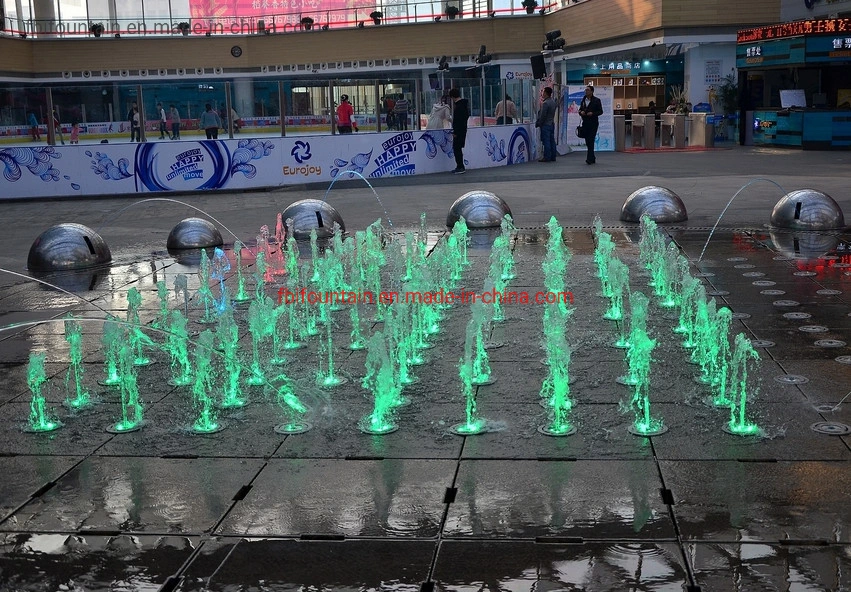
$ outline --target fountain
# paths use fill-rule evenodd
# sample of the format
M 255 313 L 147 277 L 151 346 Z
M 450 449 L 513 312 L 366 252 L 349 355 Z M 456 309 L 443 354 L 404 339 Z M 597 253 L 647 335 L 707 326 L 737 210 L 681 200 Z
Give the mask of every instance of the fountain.
M 91 404 L 91 396 L 83 384 L 84 367 L 82 361 L 82 330 L 80 324 L 70 314 L 64 322 L 65 338 L 69 345 L 69 368 L 65 380 L 66 392 L 69 383 L 72 378 L 74 383 L 74 396 L 66 399 L 65 404 L 72 409 L 83 409 Z
M 46 400 L 42 392 L 42 387 L 47 381 L 44 365 L 46 354 L 42 353 L 30 353 L 27 374 L 27 382 L 32 395 L 28 427 L 24 431 L 31 432 L 50 432 L 62 427 L 62 423 L 46 410 Z
M 473 344 L 476 339 L 476 322 L 471 318 L 467 326 L 464 354 L 459 364 L 459 372 L 465 404 L 465 421 L 451 426 L 450 431 L 455 434 L 464 436 L 481 434 L 487 431 L 487 422 L 479 416 L 476 398 L 476 389 L 473 383 L 474 373 L 474 361 Z
M 220 407 L 224 409 L 244 407 L 247 403 L 241 394 L 240 377 L 242 369 L 238 354 L 239 329 L 233 317 L 232 309 L 228 309 L 219 317 L 216 335 L 219 347 L 223 354 L 224 366 L 226 378 Z
M 570 361 L 570 349 L 565 338 L 566 332 L 558 323 L 552 323 L 558 328 L 549 331 L 545 325 L 544 342 L 547 354 L 547 375 L 544 380 L 540 392 L 540 396 L 551 413 L 551 422 L 547 425 L 539 426 L 538 431 L 548 436 L 568 436 L 576 433 L 576 428 L 569 421 L 567 417 L 574 404 L 570 398 L 570 381 L 568 369 Z M 548 316 L 553 319 L 561 318 L 566 322 L 567 317 L 557 312 L 558 304 L 546 304 L 546 307 L 556 309 Z
M 373 405 L 372 412 L 361 419 L 358 425 L 360 430 L 364 433 L 378 435 L 386 434 L 396 431 L 398 427 L 394 420 L 394 411 L 398 407 L 397 402 L 401 390 L 394 376 L 393 364 L 388 353 L 385 337 L 381 331 L 377 331 L 371 337 L 367 348 L 366 367 L 366 372 L 361 385 L 373 395 Z
M 120 348 L 118 358 L 118 371 L 120 378 L 119 384 L 121 403 L 121 419 L 115 423 L 106 428 L 107 432 L 118 434 L 131 432 L 139 430 L 143 424 L 143 406 L 140 399 L 137 382 L 136 367 L 134 363 L 134 350 L 129 344 L 123 344 Z
M 214 335 L 208 328 L 199 335 L 195 351 L 195 357 L 196 367 L 194 380 L 192 384 L 193 402 L 198 415 L 191 427 L 191 432 L 197 434 L 209 434 L 221 431 L 224 427 L 218 420 L 217 411 L 214 405 L 212 396 L 214 375 L 212 364 L 212 354 L 214 350 Z
M 650 411 L 650 402 L 649 393 L 650 381 L 649 377 L 652 352 L 656 344 L 655 340 L 651 340 L 641 323 L 633 323 L 629 338 L 630 345 L 627 351 L 630 376 L 634 378 L 635 383 L 632 397 L 629 405 L 635 413 L 635 421 L 629 428 L 630 433 L 640 436 L 651 436 L 660 435 L 668 431 L 661 419 L 653 418 Z M 642 314 L 642 308 L 646 313 L 647 299 L 643 294 L 637 293 L 631 299 L 631 303 L 635 303 L 632 312 L 633 319 Z
M 747 418 L 746 409 L 748 392 L 747 387 L 749 364 L 760 359 L 750 340 L 742 332 L 735 336 L 732 358 L 730 377 L 730 391 L 731 395 L 730 414 L 730 420 L 723 427 L 724 432 L 744 436 L 761 435 L 762 431 L 758 426 L 750 422 Z
M 219 286 L 219 298 L 215 302 L 215 307 L 217 312 L 221 313 L 231 304 L 229 299 L 225 280 L 227 276 L 227 272 L 232 268 L 229 260 L 222 249 L 216 247 L 214 250 L 214 256 L 211 264 L 210 273 L 210 278 L 214 280 L 218 280 Z
M 142 332 L 139 314 L 139 309 L 142 302 L 142 297 L 140 292 L 135 288 L 131 288 L 127 293 L 127 299 L 128 305 L 126 319 L 128 326 L 128 337 L 131 349 L 134 352 L 133 365 L 138 366 L 148 366 L 154 362 L 144 354 L 143 346 L 154 346 L 153 341 Z
M 164 279 L 156 282 L 159 305 L 159 313 L 157 318 L 153 321 L 151 325 L 153 328 L 162 329 L 168 326 L 169 320 L 169 308 L 168 297 L 169 293 L 167 285 Z
M 103 323 L 102 342 L 104 353 L 104 371 L 107 377 L 97 382 L 103 386 L 118 386 L 121 381 L 119 373 L 119 360 L 118 360 L 121 344 L 125 337 L 125 330 L 114 317 L 110 316 Z
M 275 332 L 275 305 L 271 298 L 265 297 L 261 299 L 256 299 L 251 302 L 248 311 L 248 325 L 252 343 L 252 353 L 251 374 L 246 383 L 253 386 L 262 386 L 266 384 L 266 378 L 260 358 L 260 345 Z
M 308 411 L 308 409 L 299 399 L 292 390 L 288 380 L 283 377 L 277 377 L 285 380 L 285 383 L 276 390 L 276 400 L 287 416 L 286 422 L 280 424 L 275 427 L 274 431 L 279 434 L 293 435 L 304 433 L 310 430 L 313 426 L 308 422 L 302 420 Z
M 242 251 L 244 247 L 243 243 L 236 239 L 233 246 L 233 250 L 235 258 L 235 263 L 237 278 L 237 290 L 233 300 L 237 303 L 243 303 L 251 300 L 251 296 L 246 292 L 245 279 L 243 270 L 242 255 Z
M 187 320 L 178 308 L 171 311 L 166 342 L 164 346 L 170 356 L 172 377 L 167 383 L 173 386 L 188 386 L 193 383 L 192 368 L 189 360 L 188 343 L 189 339 L 187 327 Z
M 204 311 L 202 317 L 196 321 L 202 324 L 214 324 L 217 320 L 214 311 L 217 310 L 215 298 L 209 285 L 211 274 L 209 258 L 205 249 L 201 249 L 198 276 L 200 282 L 198 292 L 198 300 Z

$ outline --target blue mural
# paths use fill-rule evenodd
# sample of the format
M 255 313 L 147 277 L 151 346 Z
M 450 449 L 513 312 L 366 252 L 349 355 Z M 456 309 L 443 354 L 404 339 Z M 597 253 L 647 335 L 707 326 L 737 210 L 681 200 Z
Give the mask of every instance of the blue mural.
M 452 145 L 452 140 L 453 136 L 451 131 L 447 130 L 436 130 L 423 133 L 420 138 L 426 143 L 426 154 L 428 158 L 433 159 L 438 155 L 438 148 L 450 159 L 454 157 Z
M 152 191 L 221 189 L 231 176 L 231 157 L 226 143 L 213 140 L 203 140 L 196 142 L 167 143 L 161 142 L 147 143 L 136 148 L 136 177 L 137 189 L 145 189 Z
M 530 141 L 529 135 L 527 129 L 521 127 L 514 130 L 508 144 L 508 152 L 507 156 L 509 165 L 533 161 L 535 157 L 535 144 Z
M 411 157 L 416 150 L 416 143 L 413 132 L 403 132 L 394 135 L 382 143 L 382 153 L 377 156 L 374 161 L 376 168 L 368 176 L 372 178 L 377 178 L 385 176 L 415 175 L 415 162 Z
M 0 161 L 4 163 L 3 177 L 10 182 L 18 182 L 22 176 L 22 169 L 25 168 L 44 182 L 57 181 L 62 173 L 52 165 L 51 159 L 62 158 L 53 146 L 43 146 L 41 147 L 21 147 L 0 149 Z
M 487 132 L 482 132 L 486 140 L 486 149 L 493 162 L 500 162 L 506 158 L 505 149 L 505 143 L 504 139 L 497 142 L 497 140 L 493 133 Z
M 367 153 L 359 153 L 354 156 L 348 161 L 338 158 L 334 159 L 334 166 L 330 171 L 331 177 L 335 178 L 339 175 L 343 175 L 348 173 L 349 178 L 354 178 L 356 173 L 361 174 L 368 163 L 371 157 L 373 150 L 371 150 Z
M 134 174 L 128 170 L 129 162 L 126 158 L 120 158 L 117 164 L 114 164 L 111 158 L 106 154 L 99 152 L 95 152 L 93 157 L 92 151 L 86 150 L 84 154 L 95 159 L 91 161 L 91 169 L 104 180 L 118 180 L 128 178 Z
M 232 158 L 231 177 L 237 173 L 242 173 L 247 178 L 254 178 L 257 173 L 256 167 L 249 162 L 252 160 L 258 160 L 270 155 L 274 147 L 273 143 L 270 141 L 254 139 L 248 140 L 239 140 L 238 147 L 234 152 Z

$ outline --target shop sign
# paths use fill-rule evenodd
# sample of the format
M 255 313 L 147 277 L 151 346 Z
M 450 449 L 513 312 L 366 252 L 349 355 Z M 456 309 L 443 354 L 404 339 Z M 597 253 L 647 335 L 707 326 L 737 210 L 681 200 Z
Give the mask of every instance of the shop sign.
M 829 19 L 816 19 L 797 21 L 737 31 L 737 43 L 747 43 L 757 41 L 786 38 L 807 35 L 832 35 L 838 33 L 851 32 L 851 18 L 833 18 Z

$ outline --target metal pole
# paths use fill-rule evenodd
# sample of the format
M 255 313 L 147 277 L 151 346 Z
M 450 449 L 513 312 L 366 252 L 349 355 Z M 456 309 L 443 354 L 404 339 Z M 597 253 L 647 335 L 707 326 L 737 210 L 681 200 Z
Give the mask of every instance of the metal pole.
M 480 124 L 483 128 L 485 125 L 485 101 L 484 97 L 485 87 L 485 69 L 484 65 L 481 65 L 480 98 Z
M 143 143 L 146 142 L 145 115 L 145 111 L 143 95 L 143 89 L 141 85 L 137 85 L 137 101 L 139 110 L 140 120 L 140 136 L 139 141 Z
M 382 103 L 380 95 L 380 89 L 379 82 L 375 80 L 374 86 L 375 102 L 376 124 L 376 132 L 382 132 L 381 121 L 382 107 Z
M 331 126 L 331 134 L 333 135 L 337 133 L 336 116 L 336 112 L 334 94 L 334 83 L 332 79 L 328 84 L 328 97 L 329 111 Z
M 225 103 L 226 115 L 228 123 L 228 138 L 233 140 L 234 127 L 234 123 L 232 115 L 231 84 L 228 80 L 225 83 Z
M 415 81 L 415 118 L 415 130 L 422 130 L 421 122 L 422 104 L 421 98 L 422 88 L 422 82 L 420 78 L 416 78 Z
M 52 87 L 48 87 L 46 90 L 47 108 L 47 144 L 51 146 L 56 146 L 56 140 L 55 127 L 53 115 L 54 110 L 54 106 L 52 94 Z
M 281 137 L 286 137 L 286 126 L 285 122 L 286 110 L 286 104 L 285 99 L 286 99 L 283 86 L 283 81 L 279 79 L 278 84 L 279 106 L 280 115 Z

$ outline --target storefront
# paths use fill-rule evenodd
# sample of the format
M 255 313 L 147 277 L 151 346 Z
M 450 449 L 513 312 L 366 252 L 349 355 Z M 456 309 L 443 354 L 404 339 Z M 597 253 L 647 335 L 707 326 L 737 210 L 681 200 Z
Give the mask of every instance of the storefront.
M 742 104 L 753 135 L 753 144 L 797 147 L 818 150 L 851 148 L 851 67 L 851 18 L 830 18 L 799 21 L 738 31 L 737 40 L 737 66 L 739 70 Z

